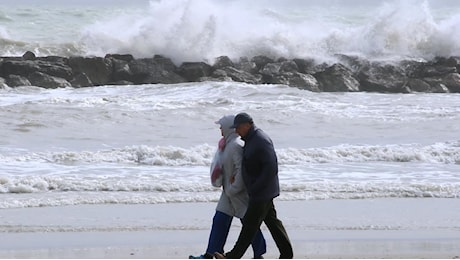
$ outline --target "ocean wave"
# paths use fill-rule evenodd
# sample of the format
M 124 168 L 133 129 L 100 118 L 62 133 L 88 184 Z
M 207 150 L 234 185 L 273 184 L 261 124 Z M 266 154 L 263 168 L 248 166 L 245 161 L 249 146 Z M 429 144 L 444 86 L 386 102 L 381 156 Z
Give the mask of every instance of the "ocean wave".
M 296 2 L 287 3 L 284 7 L 271 3 L 248 4 L 244 1 L 233 1 L 231 5 L 210 1 L 160 1 L 152 2 L 147 16 L 132 23 L 133 17 L 119 17 L 96 24 L 87 28 L 82 39 L 92 54 L 99 55 L 106 53 L 131 53 L 136 56 L 145 57 L 155 53 L 171 57 L 175 62 L 204 60 L 211 61 L 216 57 L 226 55 L 234 59 L 244 56 L 264 55 L 273 57 L 298 58 L 315 57 L 313 58 L 331 59 L 336 53 L 362 55 L 369 59 L 416 57 L 430 59 L 436 56 L 448 56 L 460 54 L 459 37 L 457 27 L 460 16 L 454 16 L 441 20 L 435 20 L 430 6 L 427 1 L 395 1 L 361 9 L 362 13 L 351 12 L 346 6 L 334 3 L 336 11 L 331 11 L 330 6 L 302 4 Z M 117 29 L 117 34 L 106 33 Z M 119 30 L 120 26 L 127 30 Z
M 212 61 L 217 57 L 225 55 L 235 59 L 245 56 L 251 57 L 258 55 L 291 58 L 315 58 L 321 61 L 334 61 L 335 54 L 354 54 L 371 59 L 393 59 L 418 58 L 431 59 L 436 56 L 451 56 L 460 55 L 459 26 L 458 4 L 445 1 L 444 6 L 437 1 L 356 1 L 352 4 L 335 1 L 285 1 L 281 4 L 274 1 L 246 1 L 236 0 L 231 2 L 206 0 L 200 1 L 177 0 L 173 1 L 150 1 L 150 6 L 139 6 L 139 4 L 106 7 L 97 5 L 81 7 L 74 11 L 68 11 L 63 7 L 53 9 L 48 13 L 33 9 L 26 11 L 30 18 L 37 14 L 42 22 L 38 24 L 31 22 L 31 26 L 41 25 L 41 29 L 16 26 L 15 31 L 21 31 L 20 41 L 28 42 L 26 46 L 12 46 L 0 48 L 1 55 L 22 55 L 26 50 L 31 50 L 40 55 L 90 55 L 103 56 L 108 53 L 129 53 L 140 58 L 159 54 L 169 57 L 178 64 L 185 61 Z M 20 14 L 17 18 L 11 19 L 22 21 Z M 35 38 L 28 39 L 22 35 L 28 35 Z M 10 17 L 7 12 L 3 17 Z
M 140 191 L 136 189 L 132 190 L 99 190 L 90 183 L 86 183 L 86 188 L 67 190 L 54 190 L 50 191 L 38 190 L 18 194 L 16 190 L 3 190 L 4 197 L 0 203 L 0 208 L 42 207 L 89 204 L 149 204 L 195 202 L 216 202 L 220 195 L 220 189 L 210 188 L 209 184 L 200 187 L 196 186 L 192 192 L 193 183 L 183 184 L 181 189 L 173 191 L 160 191 L 152 189 Z M 444 184 L 409 184 L 392 182 L 384 183 L 379 182 L 363 184 L 313 182 L 293 188 L 288 185 L 281 183 L 281 196 L 277 199 L 285 201 L 308 200 L 347 199 L 403 198 L 460 198 L 460 183 Z M 7 195 L 15 192 L 14 196 Z
M 460 164 L 460 145 L 458 141 L 438 143 L 425 146 L 416 144 L 396 145 L 341 145 L 329 147 L 301 149 L 295 148 L 277 149 L 278 158 L 280 165 L 303 165 L 311 163 L 366 162 L 422 162 L 452 164 Z M 186 148 L 171 146 L 157 146 L 153 147 L 145 145 L 135 146 L 128 146 L 123 148 L 97 151 L 24 153 L 17 155 L 0 155 L 0 162 L 41 162 L 68 165 L 91 163 L 121 163 L 160 166 L 209 166 L 216 147 L 206 144 Z
M 460 149 L 458 141 L 451 143 L 441 143 L 425 146 L 408 144 L 406 145 L 388 145 L 382 146 L 370 145 L 342 145 L 324 148 L 300 149 L 285 149 L 278 152 L 279 160 L 282 164 L 322 163 L 337 162 L 428 162 L 435 163 L 460 164 Z

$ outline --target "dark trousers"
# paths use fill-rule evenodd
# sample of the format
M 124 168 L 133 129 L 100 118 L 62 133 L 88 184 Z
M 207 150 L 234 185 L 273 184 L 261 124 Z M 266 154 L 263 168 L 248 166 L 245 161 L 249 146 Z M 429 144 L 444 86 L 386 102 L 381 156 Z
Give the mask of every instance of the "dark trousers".
M 286 231 L 281 221 L 277 217 L 275 208 L 272 200 L 264 202 L 250 202 L 247 210 L 242 222 L 242 228 L 237 241 L 232 250 L 224 255 L 228 258 L 234 259 L 241 258 L 245 253 L 254 238 L 263 221 L 268 228 L 280 252 L 280 258 L 288 259 L 289 258 L 293 258 L 293 249 Z
M 214 216 L 208 243 L 208 246 L 206 252 L 212 256 L 215 252 L 223 253 L 225 244 L 228 236 L 232 221 L 233 217 L 217 210 Z M 253 249 L 254 254 L 254 258 L 259 257 L 266 253 L 266 242 L 260 229 L 257 229 L 256 234 L 251 244 Z

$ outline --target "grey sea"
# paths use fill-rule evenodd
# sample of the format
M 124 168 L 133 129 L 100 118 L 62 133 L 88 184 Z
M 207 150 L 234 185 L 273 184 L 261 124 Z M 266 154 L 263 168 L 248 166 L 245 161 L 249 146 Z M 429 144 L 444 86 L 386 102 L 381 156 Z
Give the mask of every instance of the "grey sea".
M 281 85 L 250 85 L 234 82 L 204 82 L 170 85 L 106 86 L 78 89 L 49 89 L 26 87 L 0 90 L 0 208 L 116 203 L 162 203 L 192 201 L 216 201 L 220 191 L 210 186 L 208 169 L 219 137 L 219 128 L 213 122 L 223 115 L 246 111 L 253 116 L 257 125 L 265 130 L 274 140 L 280 163 L 280 175 L 283 200 L 351 199 L 391 197 L 406 198 L 458 198 L 460 194 L 460 138 L 460 94 L 444 94 L 314 93 Z M 160 54 L 171 58 L 178 64 L 185 61 L 211 61 L 222 54 L 234 58 L 251 55 L 271 55 L 279 57 L 311 57 L 328 62 L 338 53 L 351 53 L 373 60 L 425 59 L 445 55 L 451 56 L 460 55 L 460 4 L 456 1 L 346 1 L 256 1 L 107 1 L 5 0 L 0 7 L 0 56 L 16 56 L 30 50 L 40 56 L 55 55 L 104 55 L 108 53 L 130 53 L 140 58 Z
M 460 95 L 424 93 L 399 94 L 359 93 L 315 93 L 283 85 L 252 85 L 235 82 L 201 82 L 197 83 L 102 86 L 85 88 L 46 89 L 32 86 L 0 89 L 0 230 L 2 242 L 0 256 L 8 258 L 67 258 L 184 257 L 204 250 L 214 205 L 222 191 L 210 185 L 209 167 L 220 137 L 219 126 L 213 123 L 223 115 L 249 112 L 257 125 L 271 136 L 278 156 L 281 194 L 276 201 L 296 249 L 296 256 L 325 258 L 388 257 L 405 258 L 458 257 L 460 178 Z M 337 54 L 355 55 L 370 60 L 390 62 L 408 59 L 425 61 L 438 57 L 460 56 L 460 2 L 456 0 L 418 0 L 396 1 L 361 0 L 289 0 L 279 1 L 257 0 L 156 0 L 2 0 L 0 4 L 0 56 L 20 56 L 30 50 L 38 56 L 103 56 L 110 53 L 130 54 L 139 59 L 163 54 L 178 65 L 187 61 L 213 62 L 215 58 L 224 55 L 234 59 L 259 55 L 290 58 L 312 58 L 319 62 L 333 63 Z M 275 247 L 270 239 L 268 257 L 276 257 Z M 133 254 L 131 245 L 141 248 Z

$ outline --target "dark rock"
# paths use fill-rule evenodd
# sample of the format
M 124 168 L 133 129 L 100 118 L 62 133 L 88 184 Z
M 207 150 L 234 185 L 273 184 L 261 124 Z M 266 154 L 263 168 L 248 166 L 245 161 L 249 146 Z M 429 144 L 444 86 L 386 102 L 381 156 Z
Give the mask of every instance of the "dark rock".
M 55 63 L 66 65 L 68 66 L 68 60 L 70 60 L 66 57 L 56 56 L 46 56 L 44 57 L 37 57 L 36 60 L 41 61 Z
M 267 63 L 261 70 L 260 68 L 260 73 L 262 76 L 262 83 L 267 84 L 285 84 L 287 83 L 285 79 L 283 77 L 279 77 L 280 75 L 281 63 Z
M 222 69 L 215 69 L 210 77 L 204 77 L 200 78 L 200 81 L 218 81 L 222 82 L 229 81 L 233 81 L 233 79 L 227 75 L 226 71 Z M 229 68 L 231 68 L 230 66 Z
M 354 92 L 359 91 L 360 84 L 357 79 L 354 78 L 352 72 L 343 65 L 341 64 L 335 64 L 330 67 L 325 70 L 325 71 L 314 74 L 314 77 L 319 81 L 319 87 L 321 91 L 334 92 Z
M 450 92 L 455 93 L 460 93 L 460 74 L 456 73 L 450 73 L 442 79 L 443 84 L 448 88 Z
M 128 66 L 121 66 L 117 65 L 117 74 L 123 75 L 114 79 L 117 80 L 125 80 L 134 82 L 136 84 L 146 84 L 151 83 L 152 79 L 151 74 L 159 70 L 159 69 L 153 59 L 137 59 L 128 63 Z
M 444 76 L 451 73 L 457 73 L 457 71 L 456 67 L 448 67 L 440 65 L 436 65 L 434 66 L 424 66 L 422 67 L 422 71 L 420 72 L 420 76 L 427 77 L 439 77 Z
M 226 67 L 234 67 L 234 64 L 228 56 L 221 56 L 217 58 L 216 59 L 212 67 L 214 69 L 212 70 L 220 69 Z
M 107 59 L 111 59 L 120 60 L 127 62 L 129 62 L 135 59 L 134 58 L 131 54 L 108 54 L 104 57 Z
M 280 68 L 280 72 L 299 72 L 299 69 L 297 65 L 298 64 L 293 61 L 291 61 L 285 60 L 287 61 L 282 61 L 281 64 Z
M 259 72 L 263 75 L 269 75 L 280 74 L 281 70 L 281 63 L 267 63 Z
M 449 93 L 449 89 L 444 85 L 441 79 L 437 78 L 424 78 L 423 81 L 424 81 L 430 85 L 430 91 L 428 92 L 435 93 Z
M 199 78 L 204 77 L 210 76 L 212 72 L 212 67 L 209 65 L 203 62 L 185 62 L 179 67 L 178 71 L 179 75 L 180 75 L 188 81 L 191 82 L 197 81 Z
M 396 63 L 372 62 L 357 56 L 343 55 L 336 55 L 338 62 L 332 65 L 325 63 L 319 64 L 312 59 L 298 59 L 289 60 L 283 57 L 275 59 L 261 55 L 250 58 L 241 57 L 238 62 L 234 62 L 227 56 L 218 57 L 212 66 L 204 62 L 184 62 L 179 68 L 168 58 L 157 54 L 153 58 L 137 59 L 130 54 L 107 54 L 104 58 L 98 57 L 61 57 L 57 56 L 37 57 L 31 52 L 27 52 L 21 57 L 0 57 L 0 87 L 7 85 L 11 87 L 34 85 L 49 88 L 66 87 L 70 84 L 74 87 L 81 87 L 111 84 L 123 85 L 136 84 L 154 84 L 158 83 L 169 84 L 209 80 L 214 81 L 229 81 L 244 82 L 250 84 L 282 84 L 312 91 L 362 91 L 392 93 L 424 92 L 433 93 L 460 93 L 460 57 L 438 57 L 430 61 L 404 60 Z
M 111 82 L 110 81 L 109 85 L 134 85 L 134 83 L 129 81 L 123 80 L 119 80 L 121 81 Z
M 287 78 L 287 85 L 292 87 L 296 87 L 300 89 L 308 90 L 314 92 L 320 92 L 319 84 L 316 78 L 311 75 L 297 72 L 289 72 L 283 75 Z
M 419 79 L 415 79 L 411 78 L 410 80 L 409 78 L 407 85 L 412 91 L 419 92 L 432 92 L 432 88 L 430 84 L 423 80 Z
M 161 63 L 161 61 L 166 61 L 170 59 L 163 60 L 165 59 L 152 58 L 154 59 L 137 59 L 132 61 L 128 64 L 131 77 L 124 79 L 135 84 L 154 84 L 159 83 L 168 84 L 172 84 L 185 82 L 185 79 L 173 71 L 167 70 L 166 71 L 165 67 L 176 66 L 168 63 L 170 62 Z
M 17 75 L 9 75 L 4 79 L 6 80 L 6 84 L 11 87 L 27 86 L 31 86 L 32 85 L 29 80 L 25 77 Z
M 453 57 L 436 57 L 433 62 L 434 64 L 435 65 L 443 67 L 455 67 L 459 65 L 459 61 L 457 58 Z
M 339 63 L 350 69 L 353 73 L 357 73 L 358 72 L 364 68 L 369 67 L 372 65 L 369 61 L 362 58 L 358 56 L 352 56 L 340 54 L 336 56 L 339 62 Z
M 244 71 L 249 73 L 254 74 L 258 73 L 258 69 L 255 62 L 251 61 L 244 57 L 242 57 L 238 63 L 234 64 L 234 67 L 239 70 Z
M 47 74 L 51 76 L 53 76 L 66 79 L 67 80 L 71 80 L 73 77 L 73 72 L 71 68 L 65 64 L 61 62 L 53 62 L 37 61 L 37 65 L 39 66 L 39 70 L 37 71 Z
M 315 70 L 315 61 L 312 59 L 301 59 L 295 58 L 297 59 L 293 59 L 293 60 L 296 64 L 299 72 L 301 73 L 308 74 L 313 74 L 319 71 Z
M 112 63 L 113 67 L 112 80 L 113 81 L 132 80 L 134 76 L 131 70 L 128 62 L 124 60 L 114 59 L 113 58 Z
M 1 70 L 1 76 L 5 77 L 12 74 L 15 75 L 26 76 L 26 77 L 30 74 L 34 72 L 39 71 L 40 68 L 36 62 L 32 61 L 20 61 L 10 60 L 2 63 Z
M 360 83 L 360 90 L 363 91 L 373 92 L 394 93 L 410 93 L 410 90 L 406 84 L 408 80 L 402 69 L 390 64 L 374 63 L 367 67 L 364 68 L 358 73 L 357 78 Z
M 69 66 L 73 69 L 74 74 L 85 73 L 89 78 L 94 85 L 104 85 L 108 83 L 111 79 L 112 75 L 112 66 L 111 59 L 107 59 L 100 57 L 69 57 Z
M 277 63 L 282 63 L 288 61 L 288 59 L 284 57 L 281 57 L 277 59 L 276 60 Z
M 32 85 L 35 86 L 46 88 L 52 88 L 52 89 L 56 88 L 60 88 L 71 87 L 71 84 L 66 80 L 62 78 L 55 77 L 39 72 L 35 72 L 31 74 L 30 74 L 28 78 Z
M 250 61 L 254 62 L 256 64 L 257 70 L 259 70 L 263 68 L 269 63 L 273 63 L 276 62 L 272 59 L 266 56 L 258 55 L 260 56 L 257 56 L 253 57 Z
M 71 86 L 76 88 L 85 87 L 89 87 L 93 86 L 93 84 L 90 79 L 84 72 L 81 72 L 77 74 L 70 82 Z
M 239 70 L 233 67 L 225 67 L 219 71 L 221 77 L 221 71 L 225 72 L 226 76 L 230 77 L 233 81 L 240 82 L 242 82 L 250 84 L 260 84 L 261 82 L 261 75 L 257 74 L 252 74 L 245 71 Z
M 36 55 L 32 52 L 31 51 L 27 51 L 23 54 L 22 58 L 25 60 L 34 60 L 36 59 Z
M 177 66 L 173 63 L 171 59 L 164 57 L 160 55 L 155 55 L 153 58 L 157 66 L 163 70 L 165 70 L 171 72 L 177 73 Z
M 4 89 L 9 87 L 8 86 L 5 79 L 1 77 L 0 78 L 0 89 Z

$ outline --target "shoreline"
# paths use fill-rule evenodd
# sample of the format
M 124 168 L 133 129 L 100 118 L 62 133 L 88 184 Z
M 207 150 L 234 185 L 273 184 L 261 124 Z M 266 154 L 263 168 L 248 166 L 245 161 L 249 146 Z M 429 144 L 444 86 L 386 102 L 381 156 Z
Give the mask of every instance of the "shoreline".
M 196 255 L 202 254 L 205 248 L 216 203 L 171 203 L 169 204 L 135 205 L 114 204 L 12 209 L 0 209 L 0 219 L 3 223 L 0 227 L 0 258 L 187 258 L 189 254 Z M 274 201 L 279 217 L 283 221 L 293 244 L 295 258 L 458 258 L 460 254 L 460 199 L 439 199 L 435 198 L 417 199 L 383 199 L 292 201 Z M 267 241 L 267 253 L 264 258 L 277 258 L 278 251 L 266 227 L 262 225 L 262 230 Z M 236 240 L 240 227 L 239 221 L 234 219 L 226 246 L 228 251 Z M 250 247 L 243 258 L 253 258 Z

